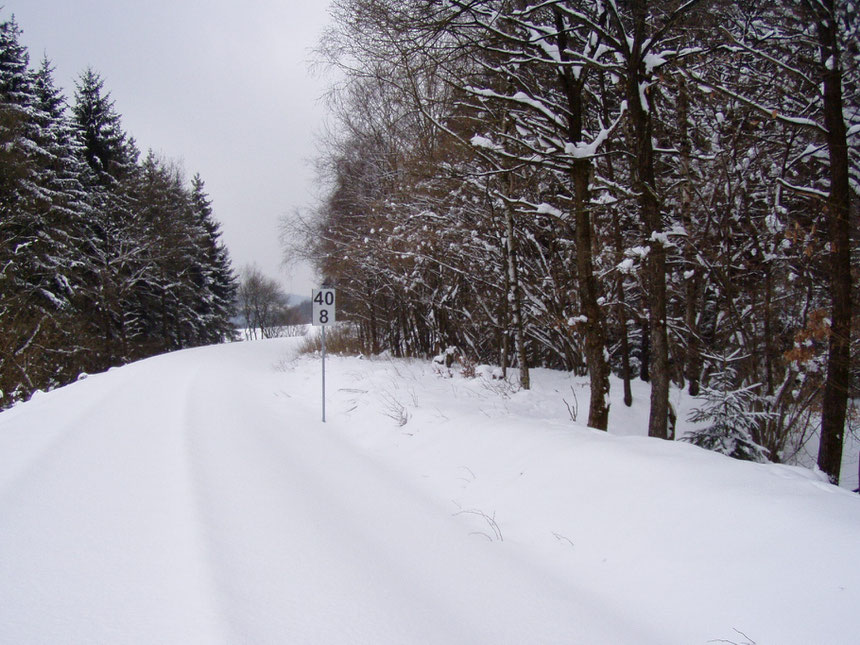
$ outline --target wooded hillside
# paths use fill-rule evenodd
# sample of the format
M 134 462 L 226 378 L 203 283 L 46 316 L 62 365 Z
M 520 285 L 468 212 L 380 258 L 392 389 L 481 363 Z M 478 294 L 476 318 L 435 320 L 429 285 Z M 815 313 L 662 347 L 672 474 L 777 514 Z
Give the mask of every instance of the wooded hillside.
M 591 375 L 590 426 L 607 427 L 609 370 L 625 378 L 651 381 L 650 435 L 672 438 L 671 382 L 705 396 L 714 423 L 696 442 L 747 458 L 790 460 L 797 447 L 820 430 L 819 466 L 837 481 L 858 335 L 850 303 L 856 295 L 858 195 L 860 185 L 860 21 L 855 3 L 818 0 L 776 2 L 604 0 L 337 0 L 334 25 L 319 45 L 321 57 L 343 73 L 330 98 L 338 118 L 319 165 L 332 188 L 298 243 L 338 291 L 369 353 L 387 349 L 398 355 L 430 355 L 452 346 L 471 360 L 521 367 L 522 387 L 528 387 L 528 366 L 552 366 Z

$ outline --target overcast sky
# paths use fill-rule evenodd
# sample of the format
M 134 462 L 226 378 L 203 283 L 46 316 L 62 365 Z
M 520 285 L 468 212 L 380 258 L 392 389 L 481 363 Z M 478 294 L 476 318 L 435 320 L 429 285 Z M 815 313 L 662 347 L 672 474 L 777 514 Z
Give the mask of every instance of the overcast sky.
M 311 203 L 317 194 L 311 162 L 315 152 L 315 135 L 320 132 L 326 108 L 320 103 L 326 81 L 309 71 L 310 49 L 315 46 L 328 20 L 328 0 L 61 0 L 0 0 L 4 20 L 14 13 L 35 69 L 45 53 L 55 66 L 55 80 L 72 103 L 75 78 L 89 65 L 103 77 L 127 132 L 135 138 L 143 154 L 150 149 L 181 163 L 189 177 L 199 171 L 210 194 L 236 269 L 254 261 L 263 272 L 280 281 L 288 291 L 308 295 L 314 281 L 311 269 L 282 270 L 278 231 L 279 218 Z

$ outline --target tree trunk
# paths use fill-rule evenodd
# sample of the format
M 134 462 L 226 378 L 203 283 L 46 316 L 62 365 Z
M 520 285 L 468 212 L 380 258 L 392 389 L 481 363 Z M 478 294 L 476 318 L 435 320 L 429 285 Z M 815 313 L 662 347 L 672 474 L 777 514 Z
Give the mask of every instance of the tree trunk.
M 626 407 L 631 407 L 633 401 L 631 381 L 630 350 L 628 327 L 628 317 L 625 299 L 624 282 L 624 274 L 620 271 L 616 271 L 615 287 L 616 311 L 620 338 L 621 368 L 621 376 L 623 383 L 623 401 Z M 613 207 L 611 216 L 614 251 L 614 259 L 616 266 L 620 265 L 624 258 L 624 246 L 620 220 L 619 209 Z M 613 166 L 611 153 L 606 159 L 608 177 L 611 181 L 615 182 L 614 164 Z M 601 95 L 606 95 L 605 74 L 602 70 L 599 76 Z M 609 122 L 609 113 L 604 101 L 603 109 L 604 121 Z M 612 148 L 611 142 L 606 142 L 607 150 L 611 152 Z
M 769 396 L 773 395 L 775 386 L 774 379 L 774 370 L 773 363 L 776 352 L 774 348 L 773 337 L 774 335 L 772 321 L 773 300 L 772 273 L 769 266 L 765 265 L 763 314 L 764 334 L 765 377 L 766 393 Z
M 650 364 L 651 360 L 650 343 L 650 339 L 647 320 L 643 320 L 641 316 L 637 315 L 636 323 L 640 331 L 640 372 L 639 376 L 641 381 L 648 383 L 650 382 Z
M 631 380 L 630 353 L 626 313 L 622 294 L 621 301 L 618 306 L 619 316 L 619 321 L 621 328 L 621 349 L 623 392 L 623 401 L 626 407 L 631 407 L 633 400 Z M 623 285 L 619 289 L 623 294 Z
M 572 161 L 571 176 L 573 187 L 578 289 L 581 308 L 585 318 L 585 350 L 590 379 L 590 402 L 588 426 L 603 430 L 607 430 L 609 409 L 609 368 L 605 351 L 604 315 L 598 302 L 598 284 L 594 274 L 592 243 L 592 226 L 589 208 L 589 186 L 592 163 L 589 158 L 577 158 Z M 568 126 L 568 139 L 573 144 L 582 142 L 582 80 L 575 81 L 568 66 L 560 71 L 559 77 L 566 94 L 569 111 Z M 567 39 L 561 14 L 557 9 L 555 15 L 559 38 L 558 47 L 563 60 L 567 59 Z
M 524 327 L 521 308 L 521 294 L 517 254 L 517 247 L 514 228 L 513 208 L 510 204 L 506 204 L 505 212 L 506 224 L 508 276 L 510 283 L 510 290 L 507 295 L 510 299 L 517 355 L 520 373 L 520 386 L 526 390 L 530 389 L 530 380 L 525 343 Z M 509 191 L 509 196 L 513 193 Z
M 366 299 L 369 315 L 369 328 L 370 342 L 369 353 L 376 356 L 380 351 L 375 302 L 376 298 L 374 292 L 373 286 L 369 285 Z
M 619 271 L 616 278 L 616 295 L 617 305 L 616 309 L 619 325 L 621 348 L 622 374 L 625 406 L 631 407 L 633 401 L 631 381 L 630 350 L 627 310 L 625 301 L 624 282 L 623 274 Z M 615 248 L 615 257 L 616 265 L 621 263 L 623 259 L 623 242 L 617 209 L 613 209 L 613 233 Z
M 575 230 L 579 294 L 582 311 L 585 316 L 585 350 L 590 379 L 590 405 L 587 426 L 603 430 L 607 430 L 609 409 L 609 369 L 605 354 L 604 318 L 598 300 L 596 279 L 594 275 L 592 255 L 592 226 L 587 204 L 590 161 L 581 159 L 574 161 L 573 172 L 575 213 Z
M 645 238 L 649 245 L 649 252 L 646 263 L 646 280 L 649 309 L 650 368 L 651 390 L 649 424 L 649 437 L 668 438 L 669 390 L 669 372 L 667 318 L 666 254 L 662 239 L 662 220 L 657 196 L 653 157 L 651 105 L 647 94 L 646 76 L 642 56 L 646 38 L 647 1 L 643 0 L 631 0 L 634 23 L 634 32 L 627 72 L 627 96 L 634 147 L 634 186 L 638 194 L 640 213 Z
M 501 318 L 500 322 L 501 336 L 500 351 L 501 375 L 502 379 L 506 379 L 508 367 L 510 360 L 510 340 L 509 327 L 510 323 L 509 304 L 510 300 L 508 296 L 510 293 L 510 286 L 509 271 L 503 271 L 504 279 L 504 294 L 501 305 Z M 505 256 L 507 259 L 507 246 L 504 250 Z
M 698 396 L 700 388 L 700 376 L 702 365 L 700 337 L 697 323 L 698 319 L 697 306 L 700 278 L 693 241 L 695 237 L 692 220 L 692 179 L 690 171 L 691 145 L 688 130 L 689 99 L 685 82 L 682 76 L 678 78 L 679 91 L 677 121 L 679 136 L 681 186 L 680 191 L 680 216 L 686 235 L 684 251 L 685 266 L 690 273 L 684 284 L 685 300 L 685 320 L 686 344 L 684 362 L 684 375 L 688 383 L 688 391 L 691 396 Z
M 839 482 L 850 377 L 851 292 L 850 231 L 850 193 L 848 152 L 846 127 L 843 116 L 843 109 L 839 39 L 834 0 L 823 0 L 825 15 L 818 15 L 818 30 L 824 86 L 824 116 L 830 167 L 830 193 L 827 206 L 827 213 L 830 243 L 829 261 L 831 308 L 831 327 L 826 377 L 823 396 L 821 435 L 818 459 L 818 465 L 835 485 Z

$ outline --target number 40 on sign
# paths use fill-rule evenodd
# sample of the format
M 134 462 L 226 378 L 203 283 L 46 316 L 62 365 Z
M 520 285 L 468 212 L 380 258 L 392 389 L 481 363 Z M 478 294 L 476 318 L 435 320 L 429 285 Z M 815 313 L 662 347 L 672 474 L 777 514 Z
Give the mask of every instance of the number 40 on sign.
M 329 288 L 312 290 L 312 323 L 316 326 L 325 326 L 334 324 L 336 322 L 335 311 L 335 289 Z

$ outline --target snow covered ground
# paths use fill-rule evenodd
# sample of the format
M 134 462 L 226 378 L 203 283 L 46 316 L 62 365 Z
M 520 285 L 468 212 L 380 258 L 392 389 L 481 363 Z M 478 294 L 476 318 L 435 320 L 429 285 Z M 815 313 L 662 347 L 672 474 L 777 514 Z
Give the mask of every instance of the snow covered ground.
M 610 434 L 573 424 L 568 408 L 583 422 L 588 395 L 583 380 L 536 369 L 531 392 L 486 378 L 467 379 L 424 362 L 329 357 L 327 423 L 320 421 L 319 358 L 294 355 L 298 340 L 288 338 L 203 348 L 157 357 L 79 381 L 0 414 L 0 643 L 216 643 L 655 644 L 753 643 L 763 645 L 856 644 L 860 622 L 860 496 L 829 485 L 807 469 L 737 462 L 692 446 L 641 437 L 647 416 L 647 390 L 637 390 L 633 409 L 614 401 Z M 680 419 L 689 403 L 677 397 Z

